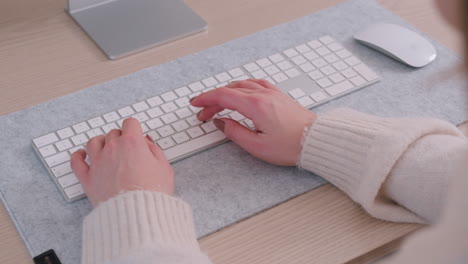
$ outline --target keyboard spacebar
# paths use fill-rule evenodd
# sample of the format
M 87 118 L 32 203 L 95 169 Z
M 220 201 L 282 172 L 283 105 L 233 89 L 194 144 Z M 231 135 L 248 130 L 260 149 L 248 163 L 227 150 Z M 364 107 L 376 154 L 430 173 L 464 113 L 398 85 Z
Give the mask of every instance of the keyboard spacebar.
M 219 143 L 226 139 L 224 133 L 218 130 L 213 132 L 178 145 L 169 149 L 163 151 L 170 162 L 174 161 L 181 157 L 203 148 L 211 145 L 215 145 L 215 143 Z

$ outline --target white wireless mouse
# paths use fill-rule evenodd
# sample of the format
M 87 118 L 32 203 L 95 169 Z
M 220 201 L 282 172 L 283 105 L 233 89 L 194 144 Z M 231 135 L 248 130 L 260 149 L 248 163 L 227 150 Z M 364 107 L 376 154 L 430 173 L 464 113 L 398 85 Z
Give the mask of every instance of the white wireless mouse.
M 436 57 L 436 51 L 433 45 L 427 40 L 418 34 L 399 25 L 384 23 L 379 23 L 371 26 L 354 36 L 354 38 L 362 43 L 375 49 L 401 62 L 413 67 L 422 67 L 434 61 Z

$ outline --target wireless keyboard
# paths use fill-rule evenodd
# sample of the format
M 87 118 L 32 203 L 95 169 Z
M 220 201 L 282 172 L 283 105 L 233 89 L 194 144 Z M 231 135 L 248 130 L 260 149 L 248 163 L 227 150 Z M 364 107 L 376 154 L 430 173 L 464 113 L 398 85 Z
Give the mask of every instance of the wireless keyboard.
M 145 100 L 64 128 L 39 137 L 32 140 L 32 146 L 65 199 L 70 202 L 85 197 L 82 187 L 70 168 L 70 157 L 73 152 L 84 148 L 90 138 L 107 133 L 113 129 L 120 129 L 125 118 L 133 117 L 140 121 L 144 134 L 149 134 L 162 149 L 170 162 L 174 162 L 224 142 L 226 138 L 222 132 L 216 129 L 212 121 L 202 122 L 196 118 L 200 108 L 191 106 L 189 102 L 190 98 L 225 85 L 230 82 L 252 78 L 265 79 L 276 85 L 285 93 L 289 95 L 305 108 L 312 108 L 381 80 L 377 74 L 330 36 L 326 36 L 232 69 Z M 227 109 L 217 114 L 217 117 L 231 118 L 254 130 L 253 122 L 240 114 Z

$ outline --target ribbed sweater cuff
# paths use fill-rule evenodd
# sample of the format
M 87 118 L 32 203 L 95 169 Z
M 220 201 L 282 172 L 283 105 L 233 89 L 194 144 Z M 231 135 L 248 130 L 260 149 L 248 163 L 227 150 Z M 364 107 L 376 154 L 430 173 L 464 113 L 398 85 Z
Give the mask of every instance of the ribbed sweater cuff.
M 309 129 L 303 140 L 302 150 L 298 165 L 307 170 L 318 174 L 349 195 L 351 199 L 360 204 L 373 216 L 385 220 L 405 222 L 422 222 L 422 220 L 413 213 L 391 201 L 381 193 L 382 187 L 395 164 L 410 144 L 427 131 L 416 130 L 408 121 L 402 123 L 396 119 L 381 118 L 361 113 L 348 109 L 338 109 L 319 116 Z
M 169 248 L 181 248 L 199 251 L 199 247 L 195 232 L 190 205 L 181 200 L 162 193 L 145 191 L 131 191 L 117 196 L 101 204 L 86 217 L 83 224 L 83 263 L 90 264 L 107 262 L 111 260 L 125 255 L 148 244 L 159 245 Z

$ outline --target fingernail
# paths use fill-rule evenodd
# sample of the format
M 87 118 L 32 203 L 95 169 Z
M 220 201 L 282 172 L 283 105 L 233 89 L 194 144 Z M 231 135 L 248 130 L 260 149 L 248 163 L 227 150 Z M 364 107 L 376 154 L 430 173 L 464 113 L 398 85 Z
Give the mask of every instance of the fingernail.
M 219 119 L 214 119 L 213 122 L 214 124 L 217 128 L 218 129 L 223 132 L 224 132 L 225 122 L 223 120 Z
M 193 97 L 189 100 L 189 103 L 191 103 L 196 97 L 197 96 Z
M 148 134 L 147 133 L 146 138 L 152 142 L 154 142 L 154 141 L 150 135 Z

